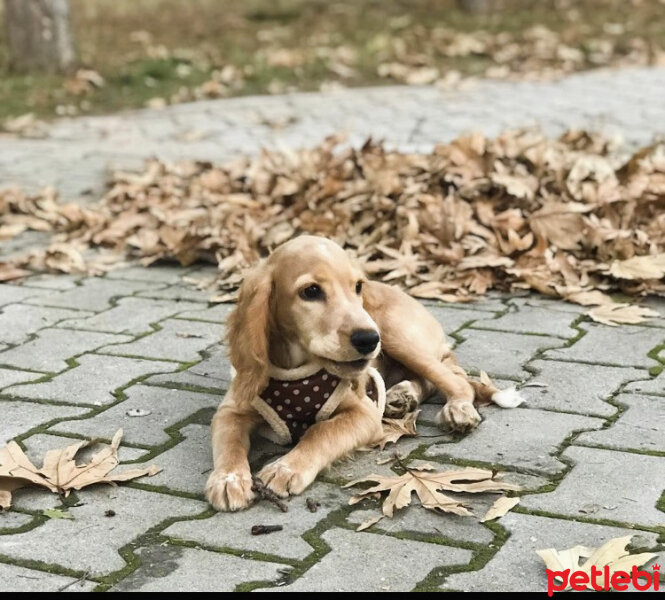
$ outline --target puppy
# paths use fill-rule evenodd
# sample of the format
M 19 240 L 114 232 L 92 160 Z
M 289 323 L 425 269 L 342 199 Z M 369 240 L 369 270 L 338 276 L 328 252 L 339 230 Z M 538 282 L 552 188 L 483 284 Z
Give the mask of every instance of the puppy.
M 476 427 L 481 420 L 473 401 L 493 401 L 504 406 L 519 404 L 518 395 L 470 380 L 457 364 L 438 322 L 421 304 L 397 288 L 366 279 L 362 271 L 338 245 L 324 238 L 304 235 L 283 244 L 246 276 L 240 290 L 237 306 L 229 318 L 228 335 L 231 362 L 235 372 L 231 385 L 212 422 L 212 442 L 214 469 L 206 485 L 206 497 L 217 510 L 240 510 L 250 505 L 254 497 L 248 455 L 251 434 L 256 428 L 279 443 L 296 444 L 287 454 L 263 468 L 257 476 L 279 497 L 300 493 L 312 483 L 320 471 L 357 448 L 372 444 L 382 436 L 381 417 L 404 415 L 437 389 L 445 395 L 447 401 L 437 418 L 439 423 L 461 431 Z

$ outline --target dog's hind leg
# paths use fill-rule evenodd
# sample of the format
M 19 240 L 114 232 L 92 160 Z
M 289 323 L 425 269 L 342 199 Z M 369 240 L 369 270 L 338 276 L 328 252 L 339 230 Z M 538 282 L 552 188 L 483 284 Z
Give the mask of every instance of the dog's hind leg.
M 439 422 L 447 424 L 454 429 L 465 430 L 478 426 L 481 417 L 474 407 L 475 390 L 464 370 L 456 364 L 439 322 L 417 301 L 396 288 L 375 282 L 369 282 L 365 287 L 364 297 L 367 309 L 380 328 L 382 349 L 389 357 L 420 378 L 426 380 L 445 395 L 447 402 L 439 417 Z M 390 391 L 391 385 L 388 381 L 386 386 Z

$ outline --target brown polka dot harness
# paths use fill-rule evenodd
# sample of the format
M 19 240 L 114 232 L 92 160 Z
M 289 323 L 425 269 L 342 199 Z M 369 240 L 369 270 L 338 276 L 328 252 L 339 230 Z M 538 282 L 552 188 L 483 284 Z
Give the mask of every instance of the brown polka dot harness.
M 351 385 L 351 381 L 342 379 L 322 369 L 317 365 L 306 365 L 292 370 L 281 369 L 271 366 L 269 384 L 254 400 L 253 405 L 266 420 L 271 430 L 266 436 L 281 444 L 289 444 L 296 443 L 312 424 L 330 417 Z M 366 390 L 366 400 L 376 404 L 382 415 L 385 404 L 385 386 L 380 374 L 375 369 L 369 368 L 370 377 Z

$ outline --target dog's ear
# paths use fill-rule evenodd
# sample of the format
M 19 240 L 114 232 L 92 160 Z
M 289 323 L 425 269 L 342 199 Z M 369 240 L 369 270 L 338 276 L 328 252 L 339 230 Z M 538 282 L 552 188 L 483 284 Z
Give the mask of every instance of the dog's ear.
M 228 341 L 230 349 L 230 358 L 243 392 L 253 397 L 262 391 L 268 381 L 269 347 L 269 339 L 271 323 L 270 301 L 272 292 L 272 274 L 267 265 L 263 263 L 247 273 L 240 288 L 238 303 L 228 320 Z

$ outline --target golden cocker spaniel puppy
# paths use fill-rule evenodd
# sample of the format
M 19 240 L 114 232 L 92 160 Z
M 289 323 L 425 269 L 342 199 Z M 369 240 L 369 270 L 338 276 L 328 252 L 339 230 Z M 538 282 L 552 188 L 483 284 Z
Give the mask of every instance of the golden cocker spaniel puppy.
M 279 443 L 296 445 L 285 455 L 263 468 L 257 477 L 280 497 L 301 493 L 312 483 L 320 471 L 357 448 L 371 444 L 382 437 L 381 416 L 400 416 L 416 408 L 422 400 L 438 389 L 447 399 L 437 421 L 459 430 L 474 428 L 481 421 L 473 401 L 492 401 L 503 406 L 515 406 L 522 400 L 514 390 L 499 392 L 496 388 L 470 380 L 455 360 L 439 323 L 420 303 L 395 287 L 367 280 L 362 271 L 340 246 L 326 238 L 304 235 L 284 243 L 247 275 L 240 289 L 238 304 L 229 319 L 228 332 L 231 362 L 235 373 L 229 390 L 212 420 L 212 441 L 214 469 L 207 482 L 206 495 L 210 503 L 219 510 L 240 510 L 250 505 L 254 497 L 248 454 L 252 432 L 256 429 Z

